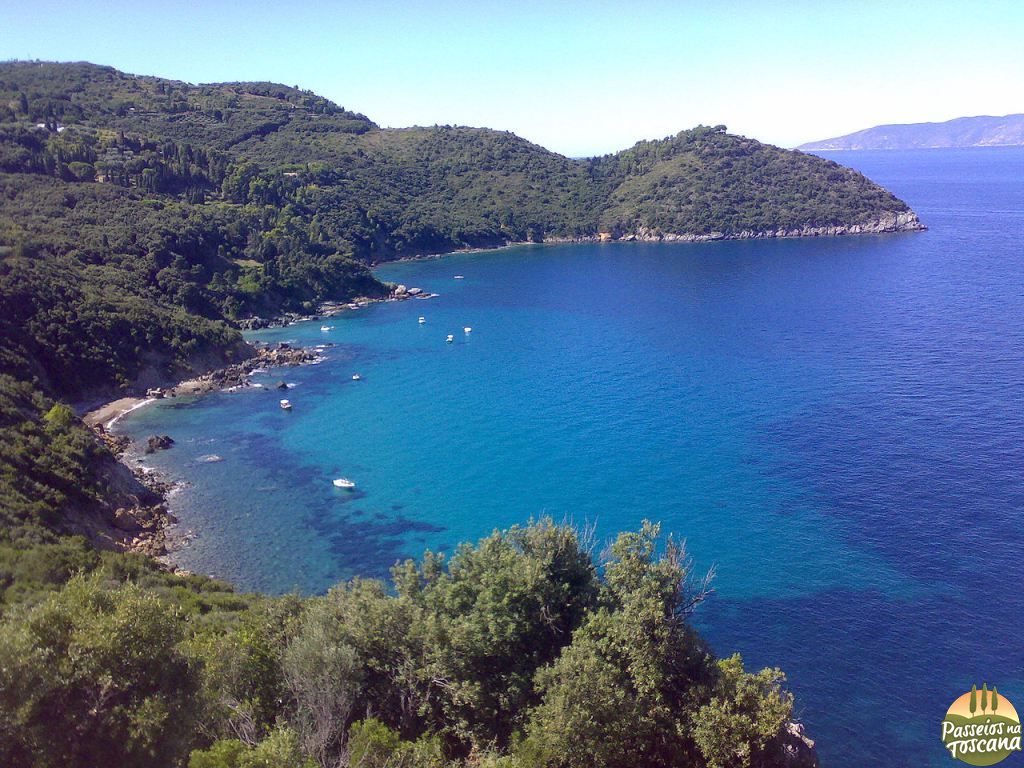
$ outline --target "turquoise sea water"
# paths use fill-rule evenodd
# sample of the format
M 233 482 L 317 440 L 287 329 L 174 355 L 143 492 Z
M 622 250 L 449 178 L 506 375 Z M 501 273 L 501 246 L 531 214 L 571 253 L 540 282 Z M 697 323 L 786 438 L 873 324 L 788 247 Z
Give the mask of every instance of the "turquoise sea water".
M 699 611 L 698 623 L 720 653 L 742 652 L 749 666 L 778 665 L 788 673 L 799 711 L 827 766 L 943 765 L 950 761 L 939 741 L 939 723 L 951 701 L 975 682 L 993 684 L 1019 707 L 1024 705 L 1024 532 L 1024 260 L 1024 150 L 991 149 L 835 154 L 907 200 L 931 229 L 919 234 L 726 243 L 533 246 L 385 266 L 381 277 L 436 292 L 439 298 L 377 305 L 327 321 L 262 332 L 257 338 L 301 344 L 333 343 L 321 365 L 257 375 L 258 382 L 290 381 L 293 412 L 280 411 L 272 388 L 164 402 L 131 414 L 119 426 L 134 437 L 168 432 L 178 444 L 146 462 L 189 484 L 172 498 L 186 544 L 174 557 L 182 567 L 226 578 L 249 590 L 318 592 L 351 575 L 382 575 L 397 559 L 451 546 L 542 514 L 595 525 L 600 541 L 650 518 L 686 541 L 700 571 L 715 566 L 717 594 Z M 330 480 L 343 474 L 359 483 L 355 493 L 334 489 Z

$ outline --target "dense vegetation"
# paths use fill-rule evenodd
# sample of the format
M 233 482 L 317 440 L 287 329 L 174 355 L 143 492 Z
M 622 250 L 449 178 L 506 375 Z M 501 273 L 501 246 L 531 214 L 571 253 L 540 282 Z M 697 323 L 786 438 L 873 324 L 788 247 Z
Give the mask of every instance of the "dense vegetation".
M 219 583 L 162 574 L 131 557 L 83 553 L 78 559 L 86 573 L 10 607 L 0 624 L 0 763 L 25 766 L 152 765 L 228 768 L 247 766 L 556 766 L 588 768 L 619 766 L 778 766 L 794 764 L 787 728 L 793 705 L 778 669 L 747 674 L 738 657 L 716 660 L 686 621 L 704 592 L 691 589 L 685 555 L 672 541 L 664 542 L 659 556 L 657 527 L 619 536 L 598 567 L 573 530 L 543 522 L 494 534 L 473 546 L 463 545 L 447 563 L 436 554 L 395 566 L 391 584 L 354 579 L 317 598 L 235 596 Z
M 233 83 L 197 86 L 85 64 L 10 62 L 0 68 L 0 314 L 4 369 L 35 380 L 51 394 L 74 397 L 156 380 L 222 362 L 241 352 L 230 322 L 250 315 L 312 310 L 320 300 L 386 293 L 365 266 L 382 259 L 515 241 L 637 232 L 709 234 L 865 223 L 907 207 L 863 176 L 830 162 L 703 127 L 601 158 L 572 161 L 505 132 L 449 126 L 387 130 L 310 92 L 268 83 Z

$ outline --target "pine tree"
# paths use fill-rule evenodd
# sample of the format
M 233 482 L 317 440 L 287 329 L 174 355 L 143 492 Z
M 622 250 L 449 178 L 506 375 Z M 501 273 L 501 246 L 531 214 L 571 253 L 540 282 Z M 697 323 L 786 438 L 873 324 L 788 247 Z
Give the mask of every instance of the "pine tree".
M 973 718 L 977 709 L 977 690 L 976 685 L 972 685 L 971 694 L 969 704 L 969 710 L 972 718 Z
M 998 694 L 997 688 L 994 686 L 992 690 L 992 696 L 991 707 L 993 716 L 995 716 L 998 708 L 999 699 Z
M 988 694 L 987 683 L 984 683 L 983 686 L 980 705 L 983 715 L 988 707 Z

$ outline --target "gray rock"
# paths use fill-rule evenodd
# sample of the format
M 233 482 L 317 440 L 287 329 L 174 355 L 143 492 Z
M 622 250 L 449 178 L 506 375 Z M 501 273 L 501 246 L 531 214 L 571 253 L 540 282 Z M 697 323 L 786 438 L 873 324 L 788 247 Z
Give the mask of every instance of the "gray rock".
M 118 508 L 114 514 L 114 518 L 113 522 L 114 526 L 120 530 L 128 532 L 136 532 L 142 530 L 142 526 L 130 510 L 123 508 Z
M 145 453 L 149 454 L 153 453 L 157 450 L 166 450 L 173 446 L 175 441 L 168 435 L 153 435 L 147 438 L 146 444 Z
M 818 755 L 815 748 L 815 742 L 805 735 L 802 723 L 790 721 L 780 737 L 782 741 L 782 747 L 786 768 L 819 768 L 820 764 Z

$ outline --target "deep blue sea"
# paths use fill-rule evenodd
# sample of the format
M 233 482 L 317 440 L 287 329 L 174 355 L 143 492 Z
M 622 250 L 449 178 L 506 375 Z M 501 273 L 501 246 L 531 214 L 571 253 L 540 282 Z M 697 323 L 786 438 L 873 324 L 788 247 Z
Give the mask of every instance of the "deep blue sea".
M 719 654 L 741 651 L 749 667 L 776 665 L 786 670 L 802 718 L 827 767 L 949 765 L 938 726 L 949 704 L 974 683 L 988 682 L 1021 708 L 1024 698 L 1024 149 L 832 153 L 907 200 L 931 229 L 915 234 L 700 244 L 538 245 L 385 266 L 381 277 L 439 293 L 438 298 L 376 305 L 330 320 L 259 333 L 257 338 L 301 344 L 333 343 L 323 364 L 256 376 L 258 382 L 290 381 L 293 412 L 282 411 L 272 388 L 161 402 L 124 418 L 119 427 L 136 438 L 168 432 L 178 444 L 146 462 L 190 484 L 172 497 L 187 543 L 173 558 L 183 567 L 229 579 L 244 589 L 314 593 L 355 574 L 381 576 L 398 559 L 452 546 L 542 514 L 595 526 L 601 541 L 648 518 L 687 541 L 698 570 L 716 567 L 716 592 L 696 620 Z M 358 483 L 355 493 L 336 490 L 330 480 L 344 474 Z

